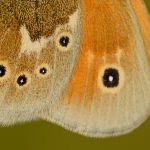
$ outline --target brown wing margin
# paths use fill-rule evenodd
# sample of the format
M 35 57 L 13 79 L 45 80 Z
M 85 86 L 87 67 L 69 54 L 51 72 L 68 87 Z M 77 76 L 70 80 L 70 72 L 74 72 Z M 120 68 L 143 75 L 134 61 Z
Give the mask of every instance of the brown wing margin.
M 132 4 L 138 20 L 141 30 L 143 37 L 144 42 L 147 50 L 149 65 L 150 65 L 150 17 L 146 8 L 145 4 L 143 0 L 131 0 L 131 4 Z

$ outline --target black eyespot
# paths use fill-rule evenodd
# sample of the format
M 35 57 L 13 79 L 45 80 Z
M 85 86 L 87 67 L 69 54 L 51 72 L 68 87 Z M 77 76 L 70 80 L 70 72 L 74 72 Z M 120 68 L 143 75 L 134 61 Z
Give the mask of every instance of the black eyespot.
M 22 75 L 18 77 L 17 82 L 19 86 L 24 86 L 27 82 L 27 77 L 24 75 Z
M 40 74 L 45 75 L 47 73 L 47 69 L 44 67 L 39 70 Z
M 5 76 L 6 72 L 6 70 L 5 66 L 1 65 L 0 66 L 0 77 L 1 77 Z
M 105 87 L 110 88 L 114 88 L 118 86 L 119 84 L 119 73 L 117 69 L 116 69 L 109 68 L 105 70 L 103 78 L 103 83 Z
M 62 47 L 67 47 L 70 41 L 69 37 L 67 36 L 63 36 L 61 37 L 59 42 Z

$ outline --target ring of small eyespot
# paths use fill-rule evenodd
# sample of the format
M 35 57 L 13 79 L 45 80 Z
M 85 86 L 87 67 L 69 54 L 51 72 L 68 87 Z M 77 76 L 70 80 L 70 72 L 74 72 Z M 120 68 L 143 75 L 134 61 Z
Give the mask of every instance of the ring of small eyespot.
M 41 75 L 45 75 L 47 72 L 48 71 L 46 67 L 42 67 L 39 69 L 39 72 Z
M 108 88 L 115 88 L 119 86 L 119 80 L 120 76 L 119 78 L 119 73 L 117 69 L 113 68 L 108 68 L 106 69 L 105 70 L 103 76 L 103 85 Z
M 17 79 L 17 84 L 21 87 L 22 87 L 27 84 L 28 80 L 28 77 L 24 74 L 20 75 Z
M 18 88 L 22 88 L 27 87 L 27 86 L 31 81 L 31 77 L 30 73 L 26 72 L 23 72 L 19 74 L 16 79 L 16 83 Z
M 70 50 L 68 49 L 70 48 L 72 41 L 71 34 L 69 32 L 65 32 L 60 34 L 59 34 L 57 39 L 56 42 L 57 40 L 56 44 L 59 49 L 59 50 L 64 51 Z
M 67 36 L 64 36 L 60 37 L 60 38 L 59 42 L 62 47 L 67 47 L 70 41 L 69 37 Z
M 44 78 L 48 76 L 51 72 L 49 65 L 46 63 L 42 63 L 44 64 L 39 65 L 37 69 L 36 68 L 36 72 L 35 72 L 38 77 L 40 77 Z

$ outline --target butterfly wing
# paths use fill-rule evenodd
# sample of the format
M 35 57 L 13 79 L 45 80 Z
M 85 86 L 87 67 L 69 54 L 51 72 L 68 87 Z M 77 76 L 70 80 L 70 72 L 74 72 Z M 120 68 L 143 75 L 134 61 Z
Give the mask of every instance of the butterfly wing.
M 50 105 L 46 112 L 42 112 L 42 118 L 60 125 L 72 131 L 85 135 L 95 137 L 105 137 L 124 134 L 136 128 L 146 119 L 149 114 L 150 106 L 150 101 L 149 97 L 150 89 L 150 73 L 147 55 L 147 48 L 144 43 L 145 37 L 141 32 L 142 26 L 139 25 L 139 22 L 136 18 L 137 13 L 135 7 L 137 4 L 142 8 L 140 12 L 148 14 L 139 1 L 125 0 L 124 1 L 116 0 L 101 1 L 97 0 L 89 0 L 87 1 L 82 1 L 83 5 L 82 7 L 83 21 L 82 41 L 79 58 L 67 88 L 64 94 L 56 104 Z M 144 19 L 149 23 L 149 22 L 145 17 Z
M 0 124 L 6 124 L 4 125 L 12 124 L 17 122 L 30 120 L 36 118 L 38 113 L 53 100 L 56 101 L 64 89 L 69 79 L 75 63 L 75 60 L 78 55 L 79 49 L 81 24 L 80 19 L 81 15 L 80 10 L 80 4 L 75 0 L 61 0 L 49 1 L 45 0 L 41 1 L 13 0 L 3 1 L 0 1 L 0 35 L 1 39 L 0 44 L 0 84 L 1 87 L 0 92 Z
M 145 5 L 143 0 L 132 0 L 131 2 L 137 17 L 140 27 L 141 31 L 142 31 L 143 39 L 145 43 L 147 51 L 147 53 L 149 60 L 150 60 L 149 56 L 150 58 L 150 17 Z

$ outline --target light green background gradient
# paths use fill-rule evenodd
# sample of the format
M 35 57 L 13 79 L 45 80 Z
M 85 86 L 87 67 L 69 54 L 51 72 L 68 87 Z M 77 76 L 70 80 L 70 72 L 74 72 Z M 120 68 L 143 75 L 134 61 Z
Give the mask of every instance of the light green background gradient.
M 27 123 L 22 125 L 17 125 L 12 127 L 4 128 L 0 127 L 0 150 L 58 150 L 56 149 L 64 150 L 68 150 L 66 149 L 73 150 L 114 150 L 145 150 L 150 149 L 150 119 L 149 119 L 139 128 L 133 132 L 127 135 L 119 137 L 106 139 L 94 139 L 88 138 L 69 132 L 58 126 L 44 121 L 38 122 Z M 145 0 L 149 9 L 150 11 L 150 0 Z

